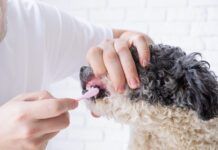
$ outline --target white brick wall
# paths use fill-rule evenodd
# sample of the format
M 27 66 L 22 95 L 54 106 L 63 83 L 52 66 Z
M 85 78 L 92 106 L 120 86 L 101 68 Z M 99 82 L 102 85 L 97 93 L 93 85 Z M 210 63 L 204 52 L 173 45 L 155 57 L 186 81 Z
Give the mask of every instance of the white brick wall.
M 40 0 L 50 3 L 67 12 L 75 16 L 80 17 L 94 23 L 98 23 L 112 27 L 139 30 L 148 34 L 153 38 L 156 43 L 164 43 L 179 46 L 188 52 L 198 51 L 202 53 L 204 58 L 211 63 L 211 67 L 217 74 L 218 72 L 218 8 L 218 0 Z M 128 137 L 128 127 L 124 126 L 124 127 L 112 121 L 109 121 L 103 118 L 97 119 L 93 118 L 86 109 L 82 102 L 79 109 L 71 112 L 71 124 L 69 128 L 65 130 L 53 140 L 50 143 L 48 149 L 51 150 L 107 150 L 125 150 L 127 145 Z M 55 95 L 62 97 L 75 97 L 79 95 L 80 91 L 78 88 L 79 84 L 71 79 L 68 79 L 52 87 L 51 90 Z

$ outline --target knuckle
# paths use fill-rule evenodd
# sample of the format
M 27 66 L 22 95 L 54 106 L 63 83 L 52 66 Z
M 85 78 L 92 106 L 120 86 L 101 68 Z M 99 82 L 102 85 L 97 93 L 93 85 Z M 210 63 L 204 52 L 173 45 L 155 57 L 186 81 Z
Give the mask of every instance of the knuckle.
M 104 55 L 105 59 L 112 60 L 117 58 L 117 53 L 114 51 L 105 51 Z
M 140 34 L 136 36 L 135 39 L 136 40 L 145 41 L 146 39 L 144 35 L 142 34 Z
M 107 72 L 108 71 L 104 68 L 100 69 L 94 70 L 94 73 L 97 77 L 105 75 Z
M 89 53 L 91 54 L 95 54 L 97 52 L 103 50 L 99 47 L 92 47 L 91 49 L 90 47 Z
M 28 114 L 24 109 L 23 107 L 19 106 L 17 106 L 15 112 L 16 116 L 15 114 L 15 120 L 19 122 L 25 120 L 27 118 Z
M 50 109 L 52 110 L 48 110 L 54 112 L 55 114 L 59 114 L 62 110 L 62 106 L 60 101 L 52 101 L 54 102 L 50 105 Z
M 116 49 L 117 53 L 120 54 L 124 52 L 129 52 L 127 50 L 127 46 L 123 45 Z
M 52 97 L 50 93 L 49 92 L 45 90 L 46 91 L 42 91 L 40 92 L 41 98 L 51 98 Z
M 113 43 L 113 40 L 111 39 L 106 39 L 100 44 L 104 44 Z
M 108 48 L 109 46 L 114 45 L 114 41 L 115 43 L 114 39 L 105 39 L 104 41 L 99 44 L 100 45 L 98 46 L 104 50 Z
M 27 117 L 26 113 L 21 113 L 17 114 L 17 116 L 15 118 L 15 120 L 19 122 L 24 121 Z
M 27 140 L 33 138 L 31 137 L 35 137 L 34 136 L 38 131 L 38 129 L 29 127 L 30 126 L 27 126 L 23 127 L 21 135 L 22 139 L 26 139 Z
M 90 60 L 95 54 L 96 56 L 96 53 L 100 52 L 103 50 L 99 47 L 91 47 L 88 51 L 86 57 L 87 60 Z
M 40 143 L 34 140 L 29 140 L 26 145 L 27 145 L 27 148 L 33 150 L 37 150 L 39 146 Z

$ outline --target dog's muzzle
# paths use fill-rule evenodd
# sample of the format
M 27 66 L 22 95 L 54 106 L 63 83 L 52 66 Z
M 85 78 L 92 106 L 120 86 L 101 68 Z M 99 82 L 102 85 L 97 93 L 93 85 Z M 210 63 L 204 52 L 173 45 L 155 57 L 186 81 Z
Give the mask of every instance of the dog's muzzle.
M 92 69 L 90 68 L 92 67 L 84 66 L 82 68 L 81 66 L 80 73 L 80 79 L 82 88 L 82 92 L 83 94 L 86 93 L 88 88 L 93 87 L 98 88 L 99 90 L 99 94 L 96 96 L 92 98 L 91 99 L 91 100 L 100 99 L 98 98 L 103 98 L 109 95 L 109 93 L 106 89 L 106 87 L 103 83 L 100 78 L 96 77 L 95 76 Z

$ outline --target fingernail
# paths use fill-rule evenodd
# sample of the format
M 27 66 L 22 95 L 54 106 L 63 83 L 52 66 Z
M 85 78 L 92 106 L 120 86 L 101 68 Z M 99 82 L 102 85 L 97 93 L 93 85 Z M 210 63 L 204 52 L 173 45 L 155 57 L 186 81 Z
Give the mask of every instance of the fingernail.
M 78 102 L 76 101 L 74 101 L 70 107 L 72 109 L 74 109 L 78 107 Z
M 120 86 L 115 90 L 119 93 L 122 94 L 124 92 L 124 88 L 125 89 L 123 85 L 121 86 Z
M 145 67 L 148 65 L 148 61 L 147 60 L 143 60 L 142 62 L 142 66 Z
M 91 111 L 92 116 L 96 118 L 100 118 L 101 116 L 96 114 L 92 112 Z
M 134 89 L 138 88 L 139 86 L 139 80 L 138 79 L 134 79 L 134 78 L 130 80 L 130 87 Z

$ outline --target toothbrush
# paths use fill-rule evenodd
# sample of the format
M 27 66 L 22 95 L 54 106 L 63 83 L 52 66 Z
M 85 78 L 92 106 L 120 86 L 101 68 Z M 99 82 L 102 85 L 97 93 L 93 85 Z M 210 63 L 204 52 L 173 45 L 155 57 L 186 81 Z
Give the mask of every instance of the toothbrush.
M 77 99 L 78 101 L 88 99 L 97 95 L 98 95 L 99 91 L 100 91 L 99 88 L 98 88 L 93 87 L 89 88 L 87 92 L 78 98 Z

